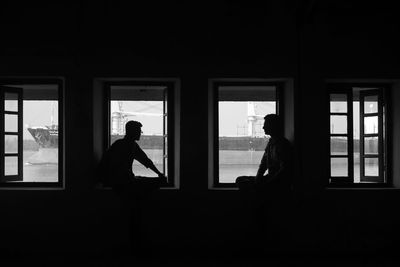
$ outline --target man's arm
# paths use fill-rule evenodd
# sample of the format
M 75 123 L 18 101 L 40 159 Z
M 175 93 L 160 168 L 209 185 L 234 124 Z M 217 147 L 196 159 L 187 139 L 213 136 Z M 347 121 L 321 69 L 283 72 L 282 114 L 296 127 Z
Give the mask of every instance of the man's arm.
M 161 178 L 164 178 L 166 182 L 166 178 L 164 174 L 159 171 L 150 158 L 148 158 L 144 151 L 136 144 L 136 146 L 135 159 L 137 160 L 147 168 L 149 168 L 154 172 Z
M 256 179 L 262 178 L 264 175 L 267 169 L 267 154 L 266 151 L 263 155 L 263 156 L 256 175 Z
M 288 143 L 281 143 L 274 149 L 276 149 L 276 153 L 275 154 L 277 158 L 275 159 L 278 163 L 278 167 L 276 173 L 275 171 L 274 175 L 269 175 L 268 178 L 268 183 L 274 182 L 277 180 L 283 178 L 280 176 L 285 175 L 287 175 L 287 171 L 291 168 L 292 168 L 291 159 L 291 153 L 292 153 L 290 144 Z

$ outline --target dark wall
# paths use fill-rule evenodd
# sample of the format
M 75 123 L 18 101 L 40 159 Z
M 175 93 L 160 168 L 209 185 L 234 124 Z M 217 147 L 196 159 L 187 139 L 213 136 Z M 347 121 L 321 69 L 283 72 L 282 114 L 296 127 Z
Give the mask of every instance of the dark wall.
M 0 250 L 12 253 L 71 253 L 113 251 L 126 247 L 128 227 L 126 212 L 110 190 L 93 190 L 91 182 L 93 170 L 93 114 L 96 110 L 93 100 L 93 79 L 97 77 L 178 77 L 181 82 L 181 190 L 164 190 L 148 204 L 145 219 L 147 223 L 146 236 L 149 247 L 172 251 L 177 255 L 196 249 L 203 255 L 231 253 L 247 246 L 247 237 L 252 234 L 253 221 L 241 204 L 237 191 L 207 190 L 207 109 L 208 78 L 293 78 L 294 137 L 298 161 L 296 198 L 292 205 L 282 251 L 292 250 L 300 253 L 381 252 L 396 248 L 399 241 L 397 207 L 400 195 L 396 189 L 340 190 L 325 190 L 326 174 L 325 160 L 328 152 L 324 142 L 327 129 L 320 121 L 325 119 L 325 80 L 330 79 L 399 79 L 399 25 L 395 23 L 395 13 L 393 7 L 386 5 L 355 4 L 350 1 L 303 1 L 268 1 L 262 6 L 229 1 L 219 1 L 212 4 L 135 2 L 129 4 L 116 1 L 103 1 L 44 5 L 37 3 L 23 4 L 12 1 L 0 4 L 1 29 L 0 76 L 56 76 L 65 78 L 65 190 L 0 190 L 0 200 L 2 239 Z M 399 159 L 398 142 L 394 134 L 394 156 Z M 400 116 L 395 104 L 393 122 Z M 393 123 L 393 130 L 398 133 L 398 123 Z M 398 99 L 398 86 L 393 95 Z M 399 171 L 395 168 L 396 182 Z

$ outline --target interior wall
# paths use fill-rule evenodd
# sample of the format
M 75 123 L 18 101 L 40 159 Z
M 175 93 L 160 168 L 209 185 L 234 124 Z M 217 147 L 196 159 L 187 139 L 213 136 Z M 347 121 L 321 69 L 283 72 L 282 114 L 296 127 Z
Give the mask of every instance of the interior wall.
M 207 90 L 209 78 L 293 78 L 294 99 L 289 99 L 294 107 L 290 114 L 295 122 L 293 133 L 296 146 L 298 190 L 292 205 L 282 251 L 292 251 L 300 253 L 379 252 L 397 249 L 399 218 L 396 213 L 399 194 L 397 190 L 326 190 L 326 157 L 329 147 L 324 145 L 328 126 L 319 123 L 325 119 L 325 79 L 399 78 L 398 26 L 392 23 L 393 15 L 389 8 L 375 10 L 367 5 L 362 9 L 336 1 L 316 5 L 307 13 L 299 13 L 304 7 L 291 4 L 287 1 L 269 1 L 263 7 L 233 2 L 219 2 L 212 5 L 194 5 L 187 3 L 162 3 L 156 9 L 149 3 L 124 4 L 113 1 L 99 1 L 94 4 L 29 4 L 22 6 L 11 3 L 5 6 L 0 20 L 4 30 L 0 53 L 0 76 L 61 76 L 65 78 L 65 190 L 0 190 L 1 229 L 5 229 L 0 247 L 5 253 L 100 253 L 106 251 L 114 253 L 127 248 L 128 214 L 111 190 L 94 190 L 92 181 L 94 157 L 98 157 L 101 132 L 97 134 L 99 122 L 93 121 L 101 99 L 93 82 L 97 77 L 179 77 L 181 84 L 181 173 L 180 190 L 165 190 L 146 204 L 146 244 L 152 248 L 171 251 L 175 255 L 195 252 L 201 255 L 231 254 L 249 247 L 249 236 L 253 235 L 253 221 L 235 191 L 208 190 L 207 181 L 207 135 Z M 393 119 L 394 158 L 399 159 L 398 139 L 399 124 Z M 360 23 L 370 16 L 371 12 L 382 19 Z M 397 86 L 393 91 L 393 103 L 400 101 Z M 394 162 L 393 176 L 399 176 L 399 169 Z M 393 112 L 397 118 L 399 108 L 394 104 Z

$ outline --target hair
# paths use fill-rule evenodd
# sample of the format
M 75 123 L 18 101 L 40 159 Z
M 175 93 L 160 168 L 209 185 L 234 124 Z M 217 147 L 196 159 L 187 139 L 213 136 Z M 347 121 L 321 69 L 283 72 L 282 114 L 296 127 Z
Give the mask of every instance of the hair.
M 140 129 L 142 126 L 142 124 L 140 122 L 131 120 L 132 121 L 128 121 L 125 125 L 125 129 L 126 135 L 132 135 L 132 133 L 136 130 Z
M 275 131 L 281 132 L 283 127 L 281 117 L 276 114 L 269 114 L 265 116 L 264 119 Z

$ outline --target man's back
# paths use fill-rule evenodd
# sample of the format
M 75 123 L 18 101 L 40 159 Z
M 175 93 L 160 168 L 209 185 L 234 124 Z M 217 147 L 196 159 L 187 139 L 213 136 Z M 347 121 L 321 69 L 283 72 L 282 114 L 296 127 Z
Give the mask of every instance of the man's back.
M 269 143 L 266 148 L 267 160 L 267 167 L 269 171 L 268 173 L 273 176 L 277 175 L 278 176 L 276 180 L 279 184 L 283 185 L 287 185 L 291 183 L 292 178 L 293 174 L 293 151 L 292 146 L 289 140 L 282 136 L 278 138 L 271 138 Z
M 124 138 L 125 139 L 120 139 L 114 142 L 110 148 L 104 153 L 101 164 L 103 173 L 101 175 L 105 176 L 104 179 L 104 183 L 112 186 L 118 184 L 127 184 L 131 178 L 133 178 L 132 168 L 132 164 L 134 159 L 134 148 L 135 142 Z

